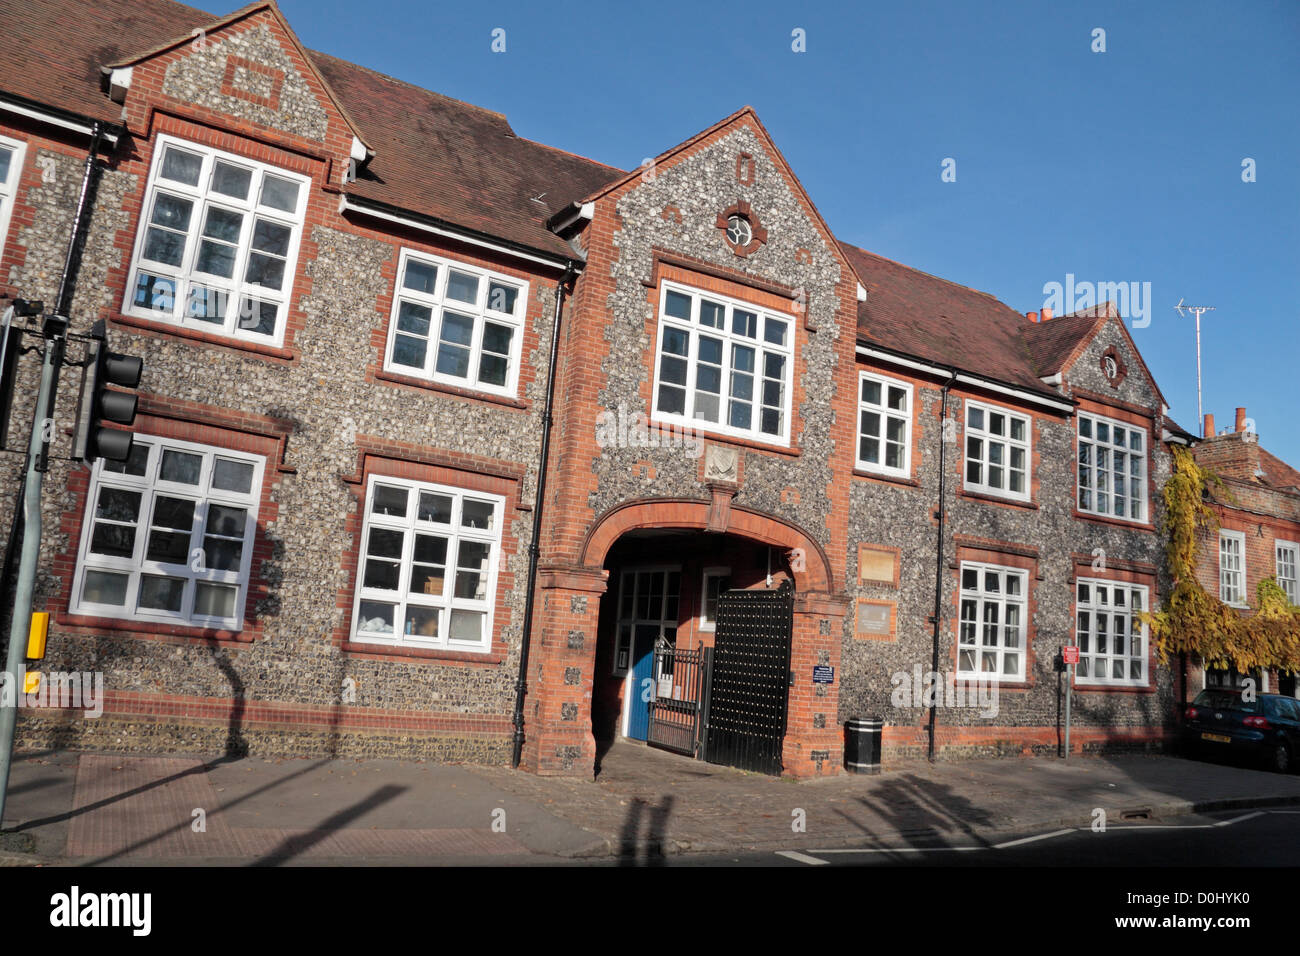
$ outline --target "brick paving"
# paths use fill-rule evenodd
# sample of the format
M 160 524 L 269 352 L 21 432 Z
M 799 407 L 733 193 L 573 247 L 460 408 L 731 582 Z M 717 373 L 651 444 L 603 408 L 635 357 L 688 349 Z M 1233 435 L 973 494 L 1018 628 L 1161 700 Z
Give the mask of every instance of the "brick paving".
M 1116 824 L 1133 813 L 1156 819 L 1197 810 L 1300 802 L 1300 777 L 1168 757 L 1007 758 L 946 763 L 903 762 L 874 777 L 848 775 L 796 782 L 715 766 L 622 741 L 605 755 L 596 781 L 530 775 L 503 767 L 467 767 L 395 761 L 315 760 L 229 760 L 59 752 L 24 756 L 15 764 L 0 866 L 42 861 L 102 864 L 173 861 L 177 863 L 495 862 L 612 856 L 635 860 L 665 853 L 817 848 L 975 845 L 1043 829 L 1089 826 L 1098 807 Z M 204 810 L 204 829 L 194 830 L 195 809 Z
M 229 826 L 222 808 L 224 802 L 215 790 L 201 760 L 189 758 L 130 758 L 102 755 L 84 755 L 80 758 L 66 856 L 108 862 L 118 859 L 237 858 L 271 861 L 290 858 L 485 856 L 527 854 L 527 848 L 507 834 L 495 833 L 487 828 L 343 828 L 331 829 Z M 196 810 L 202 812 L 202 827 L 196 830 Z

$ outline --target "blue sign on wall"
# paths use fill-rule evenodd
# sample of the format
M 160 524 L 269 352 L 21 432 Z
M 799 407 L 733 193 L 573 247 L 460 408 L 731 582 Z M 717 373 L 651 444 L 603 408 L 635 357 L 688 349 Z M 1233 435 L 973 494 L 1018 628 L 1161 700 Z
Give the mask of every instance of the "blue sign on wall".
M 815 665 L 813 669 L 813 682 L 816 684 L 830 684 L 834 683 L 834 667 L 825 665 Z

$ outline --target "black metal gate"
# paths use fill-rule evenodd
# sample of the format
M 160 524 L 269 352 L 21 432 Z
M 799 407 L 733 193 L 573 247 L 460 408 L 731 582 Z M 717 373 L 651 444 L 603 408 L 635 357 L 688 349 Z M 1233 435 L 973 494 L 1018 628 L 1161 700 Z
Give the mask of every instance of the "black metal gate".
M 711 669 L 705 697 L 704 760 L 774 775 L 782 771 L 782 746 L 786 728 L 794 591 L 788 580 L 777 590 L 731 590 L 719 594 Z
M 698 750 L 705 654 L 702 643 L 696 650 L 679 648 L 665 643 L 655 648 L 652 674 L 655 682 L 654 695 L 649 704 L 650 708 L 647 743 L 665 749 L 696 757 Z

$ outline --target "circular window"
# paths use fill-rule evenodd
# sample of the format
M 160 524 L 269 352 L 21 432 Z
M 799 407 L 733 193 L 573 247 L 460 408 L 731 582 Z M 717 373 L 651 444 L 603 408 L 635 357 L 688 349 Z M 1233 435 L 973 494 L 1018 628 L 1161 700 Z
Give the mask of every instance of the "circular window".
M 749 245 L 753 238 L 753 229 L 747 218 L 737 214 L 729 217 L 727 222 L 726 235 L 729 242 L 735 246 L 742 247 Z
M 1104 359 L 1104 373 L 1108 379 L 1114 379 L 1118 374 L 1118 364 L 1113 356 L 1106 356 Z

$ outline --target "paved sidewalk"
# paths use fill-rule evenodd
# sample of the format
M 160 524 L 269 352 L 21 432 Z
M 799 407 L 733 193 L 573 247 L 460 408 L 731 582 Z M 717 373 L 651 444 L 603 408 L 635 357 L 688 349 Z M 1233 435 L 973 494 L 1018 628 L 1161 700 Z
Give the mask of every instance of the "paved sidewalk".
M 496 767 L 464 767 L 398 761 L 211 759 L 55 752 L 25 755 L 15 764 L 0 846 L 0 866 L 45 863 L 98 864 L 532 864 L 614 856 L 632 862 L 676 852 L 724 853 L 768 849 L 935 846 L 988 843 L 1000 834 L 1091 824 L 1099 807 L 1110 823 L 1232 807 L 1300 803 L 1300 777 L 1170 757 L 992 759 L 936 764 L 909 761 L 874 777 L 848 776 L 797 783 L 707 764 L 622 741 L 606 755 L 597 781 L 537 777 Z

